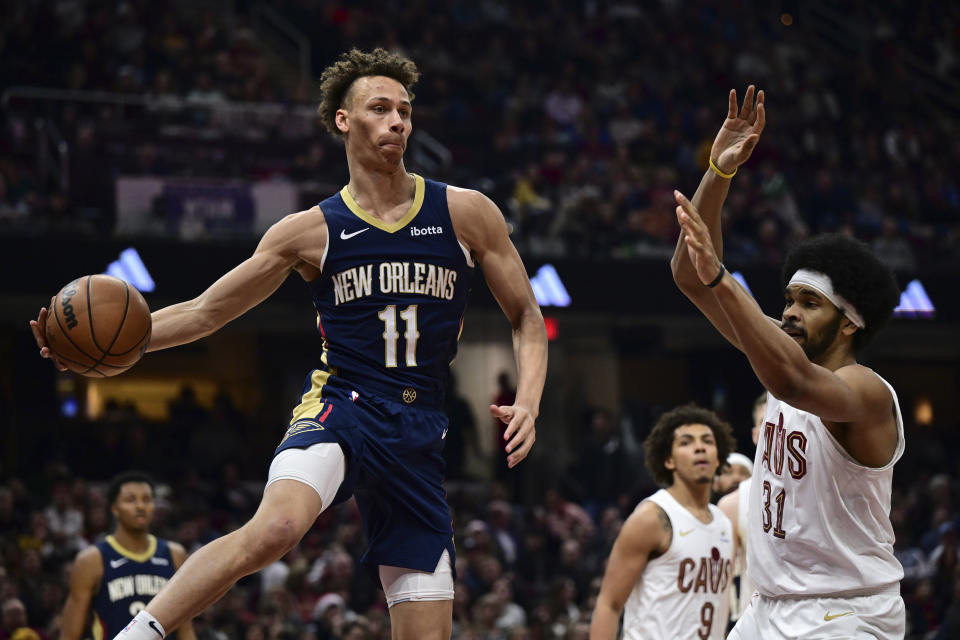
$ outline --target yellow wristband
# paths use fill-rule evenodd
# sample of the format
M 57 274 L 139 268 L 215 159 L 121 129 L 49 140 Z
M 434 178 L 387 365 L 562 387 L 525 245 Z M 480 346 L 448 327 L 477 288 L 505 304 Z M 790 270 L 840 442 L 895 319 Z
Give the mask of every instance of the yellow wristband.
M 711 156 L 709 159 L 709 167 L 719 176 L 726 179 L 730 179 L 736 175 L 738 169 L 735 168 L 733 172 L 728 174 L 721 171 L 716 165 Z

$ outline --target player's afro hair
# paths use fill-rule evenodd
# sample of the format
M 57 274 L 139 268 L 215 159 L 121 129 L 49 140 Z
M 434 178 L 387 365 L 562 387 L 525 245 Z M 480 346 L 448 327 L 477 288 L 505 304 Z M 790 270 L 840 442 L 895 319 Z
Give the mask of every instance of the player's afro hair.
M 857 331 L 854 335 L 853 344 L 855 351 L 861 350 L 886 323 L 899 301 L 900 291 L 892 270 L 879 259 L 865 243 L 842 234 L 825 234 L 810 238 L 793 248 L 787 257 L 782 270 L 782 285 L 784 290 L 795 272 L 802 268 L 825 273 L 830 279 L 835 291 L 852 304 L 864 319 L 866 327 Z
M 107 505 L 113 505 L 118 497 L 123 485 L 129 483 L 144 483 L 150 486 L 152 493 L 155 488 L 155 483 L 151 476 L 144 472 L 135 470 L 129 470 L 119 474 L 112 479 L 108 489 L 107 496 Z
M 336 125 L 335 119 L 337 110 L 343 107 L 351 86 L 358 78 L 370 76 L 385 76 L 400 82 L 404 87 L 411 101 L 415 98 L 411 88 L 419 79 L 419 70 L 412 60 L 389 52 L 382 48 L 377 48 L 367 54 L 355 48 L 341 55 L 340 60 L 327 67 L 321 74 L 321 100 L 318 110 L 324 125 L 333 135 L 343 136 Z
M 645 456 L 645 464 L 659 486 L 667 487 L 673 483 L 673 472 L 665 467 L 664 463 L 671 455 L 675 429 L 685 425 L 702 424 L 707 426 L 712 430 L 716 443 L 719 464 L 717 470 L 718 475 L 725 465 L 728 455 L 736 449 L 736 443 L 731 427 L 712 411 L 693 404 L 687 404 L 675 408 L 661 415 L 644 442 Z

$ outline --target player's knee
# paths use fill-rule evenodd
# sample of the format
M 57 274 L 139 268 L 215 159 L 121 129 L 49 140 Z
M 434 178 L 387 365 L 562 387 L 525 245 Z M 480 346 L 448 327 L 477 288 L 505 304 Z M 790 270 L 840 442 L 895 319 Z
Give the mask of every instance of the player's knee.
M 248 534 L 245 541 L 246 564 L 259 568 L 280 558 L 296 545 L 304 533 L 295 518 L 289 517 L 282 514 L 278 514 L 257 522 L 248 524 Z

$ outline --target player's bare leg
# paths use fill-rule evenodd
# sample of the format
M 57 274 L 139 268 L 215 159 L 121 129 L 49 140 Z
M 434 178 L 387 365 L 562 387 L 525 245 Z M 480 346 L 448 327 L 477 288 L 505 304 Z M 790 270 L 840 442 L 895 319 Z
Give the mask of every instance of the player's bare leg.
M 452 623 L 453 601 L 448 599 L 443 601 L 410 601 L 396 604 L 389 609 L 393 640 L 449 640 L 452 632 Z
M 317 491 L 308 485 L 294 480 L 277 480 L 267 487 L 260 505 L 252 519 L 239 529 L 213 541 L 191 555 L 159 593 L 148 604 L 145 611 L 169 633 L 222 597 L 236 581 L 268 565 L 281 557 L 294 547 L 313 524 L 321 510 L 322 501 Z M 129 628 L 129 634 L 125 631 L 116 637 L 121 639 L 148 638 L 156 640 L 157 635 L 153 630 Z

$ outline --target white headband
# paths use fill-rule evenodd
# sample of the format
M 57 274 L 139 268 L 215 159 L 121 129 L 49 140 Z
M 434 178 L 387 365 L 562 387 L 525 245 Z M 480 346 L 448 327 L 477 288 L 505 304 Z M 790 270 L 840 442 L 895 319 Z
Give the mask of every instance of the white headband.
M 806 269 L 799 269 L 794 273 L 787 286 L 797 284 L 806 285 L 816 290 L 842 311 L 847 318 L 858 328 L 862 329 L 866 326 L 862 316 L 851 303 L 834 290 L 831 279 L 824 273 Z
M 753 468 L 753 461 L 749 459 L 745 454 L 734 452 L 728 455 L 726 463 L 731 466 L 739 465 L 748 469 L 750 474 L 752 474 Z

